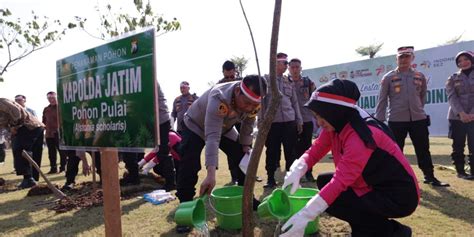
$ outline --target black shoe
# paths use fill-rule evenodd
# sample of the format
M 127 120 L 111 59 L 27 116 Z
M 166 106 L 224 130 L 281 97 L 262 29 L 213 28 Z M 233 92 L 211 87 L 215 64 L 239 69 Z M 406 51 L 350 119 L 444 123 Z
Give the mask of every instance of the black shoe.
M 59 172 L 60 173 L 65 171 L 65 167 L 60 167 Z
M 74 187 L 75 183 L 66 183 L 61 189 L 61 191 L 69 191 L 74 189 Z
M 191 231 L 191 227 L 185 226 L 176 226 L 176 229 L 177 233 L 187 233 Z
M 407 226 L 393 220 L 391 221 L 395 224 L 394 229 L 392 236 L 397 237 L 410 237 L 412 236 L 412 232 L 411 228 Z
M 36 183 L 33 178 L 29 178 L 27 179 L 23 179 L 21 183 L 18 185 L 16 186 L 20 189 L 23 189 L 30 188 L 36 185 Z
M 312 173 L 309 172 L 305 174 L 306 181 L 309 182 L 315 182 L 315 180 L 312 174 Z
M 258 210 L 258 206 L 262 203 L 260 201 L 255 198 L 253 198 L 253 211 L 257 211 Z
M 267 188 L 268 188 L 268 189 L 276 187 L 276 183 L 274 179 L 269 179 L 265 185 L 262 187 Z
M 435 187 L 447 187 L 451 186 L 447 183 L 444 183 L 440 181 L 436 178 L 434 176 L 432 177 L 425 177 L 424 182 L 425 184 L 429 184 Z
M 124 186 L 139 185 L 140 183 L 140 179 L 138 177 L 134 178 L 130 178 L 129 176 L 126 177 L 119 180 L 120 184 L 120 186 Z
M 174 184 L 171 185 L 165 184 L 164 188 L 166 192 L 170 192 L 171 191 L 176 190 L 176 185 Z
M 57 168 L 51 168 L 49 172 L 46 174 L 54 174 L 58 173 L 58 172 Z
M 465 172 L 458 172 L 457 175 L 457 177 L 462 179 L 469 180 L 474 180 L 474 176 L 473 175 L 469 175 Z

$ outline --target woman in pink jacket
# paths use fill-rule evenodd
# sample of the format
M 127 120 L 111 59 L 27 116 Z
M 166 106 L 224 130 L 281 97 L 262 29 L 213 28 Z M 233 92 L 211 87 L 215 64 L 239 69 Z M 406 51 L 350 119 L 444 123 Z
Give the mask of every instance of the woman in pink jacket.
M 324 211 L 333 216 L 348 222 L 352 230 L 352 236 L 411 236 L 411 228 L 389 218 L 399 218 L 408 216 L 415 211 L 419 201 L 420 194 L 417 179 L 409 163 L 396 143 L 387 126 L 371 117 L 355 104 L 361 95 L 356 85 L 353 81 L 335 79 L 317 89 L 313 94 L 310 100 L 305 106 L 313 111 L 319 125 L 322 129 L 320 136 L 315 140 L 310 149 L 291 165 L 290 171 L 286 174 L 283 188 L 290 186 L 293 194 L 299 186 L 299 181 L 309 167 L 315 166 L 330 150 L 334 158 L 335 172 L 320 174 L 317 179 L 317 185 L 320 190 L 319 194 L 312 198 L 305 207 L 288 220 L 282 228 L 285 233 L 280 236 L 303 236 L 304 230 L 308 222 L 314 219 Z

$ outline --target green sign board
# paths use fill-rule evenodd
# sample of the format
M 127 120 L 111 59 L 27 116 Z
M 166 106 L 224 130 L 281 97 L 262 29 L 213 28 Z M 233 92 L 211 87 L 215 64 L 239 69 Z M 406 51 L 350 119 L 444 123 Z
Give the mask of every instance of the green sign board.
M 97 150 L 102 147 L 116 148 L 120 151 L 141 151 L 145 148 L 154 147 L 157 140 L 158 119 L 157 112 L 157 92 L 154 62 L 155 57 L 154 30 L 152 29 L 134 35 L 130 35 L 57 61 L 56 65 L 61 147 L 65 149 Z

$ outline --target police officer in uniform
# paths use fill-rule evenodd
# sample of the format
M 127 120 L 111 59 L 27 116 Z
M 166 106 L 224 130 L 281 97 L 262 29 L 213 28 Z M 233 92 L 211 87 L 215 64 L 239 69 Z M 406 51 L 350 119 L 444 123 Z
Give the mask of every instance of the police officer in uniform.
M 428 128 L 430 121 L 424 110 L 427 88 L 427 81 L 424 75 L 420 72 L 414 70 L 411 66 L 414 59 L 414 46 L 398 47 L 397 60 L 397 68 L 384 75 L 381 81 L 381 86 L 378 103 L 376 107 L 376 113 L 375 117 L 381 121 L 385 121 L 386 117 L 386 110 L 388 104 L 388 124 L 395 136 L 397 143 L 403 152 L 406 137 L 408 132 L 414 146 L 419 168 L 421 169 L 424 175 L 424 182 L 433 186 L 449 186 L 449 184 L 441 182 L 434 176 L 433 165 L 429 148 L 429 133 Z
M 190 91 L 190 87 L 188 81 L 184 81 L 180 83 L 180 87 L 181 95 L 175 98 L 173 105 L 171 116 L 173 117 L 177 124 L 177 129 L 176 131 L 180 134 L 181 134 L 182 128 L 182 122 L 184 115 L 188 109 L 195 100 L 199 97 L 195 95 L 197 94 L 190 94 L 189 89 Z M 173 127 L 173 124 L 171 124 L 171 127 Z
M 232 61 L 226 60 L 222 66 L 222 68 L 223 78 L 217 82 L 219 83 L 217 84 L 224 83 L 239 80 L 241 80 L 241 78 L 236 76 L 237 75 L 236 71 L 236 67 L 234 63 Z
M 313 123 L 313 113 L 307 108 L 303 106 L 309 101 L 311 93 L 317 89 L 313 81 L 308 77 L 301 77 L 301 60 L 295 58 L 290 60 L 289 64 L 290 80 L 294 83 L 297 94 L 299 106 L 303 121 L 303 129 L 301 133 L 297 135 L 297 141 L 295 147 L 295 157 L 300 157 L 306 150 L 310 148 L 312 143 Z M 310 182 L 314 182 L 315 180 L 312 174 L 312 168 L 309 168 L 305 175 L 306 180 Z
M 257 112 L 261 100 L 259 76 L 255 75 L 248 75 L 241 81 L 230 82 L 216 85 L 207 91 L 197 100 L 191 106 L 185 115 L 183 132 L 181 144 L 183 150 L 180 162 L 180 169 L 178 173 L 177 190 L 176 196 L 183 202 L 192 200 L 195 194 L 195 186 L 198 180 L 198 173 L 201 168 L 200 155 L 205 145 L 205 166 L 207 170 L 207 175 L 200 186 L 200 194 L 210 194 L 216 183 L 216 170 L 218 166 L 218 152 L 219 148 L 227 155 L 232 168 L 236 172 L 239 185 L 243 185 L 245 176 L 238 166 L 243 156 L 250 150 L 253 137 L 251 136 Z M 239 121 L 242 123 L 240 134 L 234 129 L 234 124 Z M 266 83 L 262 78 L 263 91 L 266 91 Z M 258 201 L 254 200 L 254 208 L 258 206 Z
M 267 137 L 266 144 L 266 169 L 268 178 L 264 188 L 272 188 L 276 186 L 274 175 L 280 160 L 281 150 L 281 144 L 283 143 L 286 166 L 286 170 L 288 171 L 291 165 L 296 158 L 294 151 L 297 139 L 297 135 L 302 132 L 303 122 L 300 111 L 297 94 L 293 82 L 287 77 L 282 74 L 286 71 L 288 65 L 287 56 L 285 53 L 277 53 L 276 78 L 278 88 L 282 95 L 281 103 L 279 105 Z M 271 98 L 270 94 L 262 100 L 264 108 L 268 109 Z
M 456 55 L 455 60 L 457 66 L 460 70 L 449 77 L 449 78 L 446 84 L 446 92 L 448 96 L 449 109 L 448 113 L 449 127 L 449 137 L 454 140 L 452 146 L 453 150 L 451 156 L 457 172 L 457 177 L 470 180 L 474 179 L 474 71 L 474 62 L 473 57 L 468 51 L 461 51 Z M 469 155 L 469 162 L 471 175 L 467 174 L 464 169 L 465 163 L 464 149 L 466 141 L 467 136 Z

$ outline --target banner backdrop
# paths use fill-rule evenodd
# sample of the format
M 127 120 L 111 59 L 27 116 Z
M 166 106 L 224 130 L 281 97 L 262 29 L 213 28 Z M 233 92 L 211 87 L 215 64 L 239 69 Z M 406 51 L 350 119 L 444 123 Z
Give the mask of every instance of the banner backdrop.
M 458 71 L 454 59 L 456 54 L 463 50 L 474 51 L 474 41 L 468 41 L 455 44 L 415 51 L 415 59 L 412 67 L 423 73 L 428 78 L 428 88 L 426 100 L 425 111 L 431 118 L 430 135 L 437 136 L 447 136 L 448 132 L 448 126 L 447 113 L 448 109 L 447 96 L 445 90 L 445 83 L 450 75 Z M 378 100 L 381 78 L 388 72 L 396 68 L 396 56 L 392 55 L 383 57 L 323 67 L 303 70 L 303 74 L 311 78 L 318 86 L 330 80 L 335 78 L 352 80 L 358 85 L 361 95 L 358 105 L 366 110 L 370 113 L 374 113 Z
M 152 29 L 137 34 L 128 36 L 65 58 L 57 61 L 57 83 L 61 149 L 75 149 L 96 150 L 101 147 L 114 147 L 121 151 L 141 151 L 145 148 L 154 147 L 156 139 L 158 119 L 157 113 L 156 88 L 154 65 L 154 30 Z

